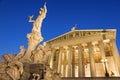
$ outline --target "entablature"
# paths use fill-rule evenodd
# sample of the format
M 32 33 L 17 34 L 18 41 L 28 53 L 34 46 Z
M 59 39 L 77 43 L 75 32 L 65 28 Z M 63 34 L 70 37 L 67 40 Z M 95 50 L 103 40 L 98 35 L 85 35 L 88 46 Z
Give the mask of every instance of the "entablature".
M 89 42 L 90 41 L 91 42 L 92 41 L 106 39 L 116 39 L 116 29 L 109 29 L 101 30 L 103 29 L 99 30 L 77 30 L 71 31 L 62 35 L 61 35 L 46 42 L 48 44 L 50 44 L 55 45 L 53 44 L 58 45 L 59 45 L 63 44 L 64 46 L 64 43 L 67 45 L 71 44 L 75 44 L 76 43 L 77 45 L 76 41 L 80 43 Z M 72 40 L 72 43 L 71 42 Z

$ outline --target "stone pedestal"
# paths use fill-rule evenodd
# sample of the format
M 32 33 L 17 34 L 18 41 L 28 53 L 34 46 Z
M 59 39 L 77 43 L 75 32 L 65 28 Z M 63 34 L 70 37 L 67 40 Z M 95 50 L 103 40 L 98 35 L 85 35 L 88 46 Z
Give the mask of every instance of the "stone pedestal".
M 39 74 L 41 79 L 45 78 L 44 77 L 44 70 L 45 68 L 43 64 L 34 64 L 24 63 L 24 71 L 20 80 L 30 80 L 34 77 L 33 76 L 34 73 Z

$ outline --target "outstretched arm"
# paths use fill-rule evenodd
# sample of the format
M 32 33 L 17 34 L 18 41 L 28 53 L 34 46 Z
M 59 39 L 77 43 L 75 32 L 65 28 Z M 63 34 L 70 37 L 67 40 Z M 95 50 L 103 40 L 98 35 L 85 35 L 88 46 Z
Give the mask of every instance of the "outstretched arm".
M 45 1 L 44 8 L 45 13 L 47 13 L 47 10 L 46 3 Z

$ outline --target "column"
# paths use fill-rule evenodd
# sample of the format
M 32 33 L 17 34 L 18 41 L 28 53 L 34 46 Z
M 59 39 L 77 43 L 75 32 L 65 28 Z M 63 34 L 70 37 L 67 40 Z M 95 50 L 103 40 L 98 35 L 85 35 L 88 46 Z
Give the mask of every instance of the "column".
M 58 65 L 59 55 L 60 52 L 59 49 L 56 49 L 54 59 L 54 63 L 53 61 L 54 65 L 53 63 L 54 69 L 57 73 L 58 69 Z
M 75 77 L 75 49 L 76 48 L 72 47 L 72 57 L 71 55 L 72 59 L 72 77 Z
M 58 63 L 58 73 L 61 73 L 61 69 L 62 63 L 61 65 L 62 61 L 62 57 L 63 49 L 64 48 L 60 47 L 60 50 Z
M 72 77 L 71 73 L 72 71 L 71 66 L 72 58 L 71 54 L 72 54 L 71 46 L 69 47 L 68 48 L 68 68 L 67 72 L 68 70 L 67 75 L 68 77 Z
M 101 55 L 101 59 L 102 58 L 101 60 L 104 60 L 106 59 L 104 48 L 104 46 L 103 41 L 99 41 L 99 47 Z M 102 61 L 101 61 L 101 65 L 102 63 L 103 65 L 102 69 L 103 67 L 103 73 L 101 73 L 102 76 L 106 76 L 107 72 L 106 73 L 107 68 L 105 71 L 105 66 Z
M 53 47 L 52 51 L 50 64 L 50 68 L 53 69 L 53 64 L 54 60 L 53 62 L 54 58 L 55 49 Z
M 63 77 L 66 77 L 66 71 L 67 59 L 67 52 L 65 48 L 64 51 L 64 55 L 63 68 Z
M 90 67 L 91 77 L 96 77 L 96 69 L 95 64 L 93 51 L 92 44 L 91 42 L 89 43 L 88 44 L 89 53 L 90 63 Z
M 82 46 L 80 45 L 79 44 L 77 48 L 78 50 L 78 77 L 85 77 L 85 73 L 84 64 L 84 54 L 82 52 Z
M 114 38 L 112 41 L 111 39 L 112 47 L 112 53 L 115 61 L 115 65 L 119 76 L 120 74 L 120 60 L 119 53 L 117 48 L 116 41 Z
M 99 41 L 99 46 L 102 57 L 102 59 L 106 59 L 105 58 L 104 46 L 103 41 Z

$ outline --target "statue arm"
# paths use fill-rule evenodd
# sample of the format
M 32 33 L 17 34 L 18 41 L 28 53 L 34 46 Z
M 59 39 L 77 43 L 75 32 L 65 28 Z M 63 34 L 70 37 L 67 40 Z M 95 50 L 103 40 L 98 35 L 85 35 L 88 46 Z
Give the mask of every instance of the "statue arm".
M 34 22 L 34 20 L 32 20 L 34 15 L 30 16 L 29 17 L 29 22 Z
M 45 1 L 44 8 L 45 13 L 47 13 L 47 10 L 46 3 Z

